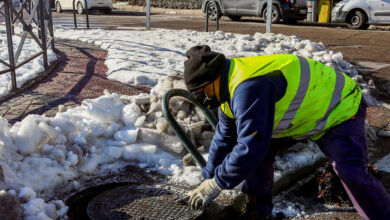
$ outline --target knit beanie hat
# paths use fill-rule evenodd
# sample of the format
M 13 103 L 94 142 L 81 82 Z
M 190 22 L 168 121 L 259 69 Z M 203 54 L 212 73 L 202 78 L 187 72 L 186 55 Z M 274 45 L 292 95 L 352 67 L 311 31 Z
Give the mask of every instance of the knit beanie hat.
M 188 59 L 184 63 L 184 78 L 187 89 L 191 92 L 195 91 L 203 87 L 217 79 L 220 74 L 223 70 L 225 63 L 226 58 L 223 54 L 212 51 L 208 45 L 203 45 L 201 46 L 195 46 L 189 49 L 186 53 Z

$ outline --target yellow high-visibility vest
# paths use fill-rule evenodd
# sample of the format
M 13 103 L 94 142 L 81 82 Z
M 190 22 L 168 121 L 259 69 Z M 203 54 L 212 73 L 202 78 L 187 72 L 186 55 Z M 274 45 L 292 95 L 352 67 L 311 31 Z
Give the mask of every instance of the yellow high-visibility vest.
M 324 134 L 326 130 L 349 119 L 356 114 L 361 101 L 362 93 L 356 82 L 344 73 L 337 72 L 332 68 L 314 60 L 293 55 L 287 54 L 271 55 L 231 59 L 228 80 L 228 89 L 231 100 L 236 89 L 242 82 L 248 79 L 266 74 L 275 70 L 280 70 L 284 76 L 287 82 L 287 86 L 285 94 L 280 100 L 276 102 L 275 111 L 273 133 L 273 138 L 290 137 L 297 139 L 309 137 L 313 140 L 317 140 Z M 229 117 L 234 119 L 234 115 L 231 110 L 228 102 L 221 103 L 221 110 Z

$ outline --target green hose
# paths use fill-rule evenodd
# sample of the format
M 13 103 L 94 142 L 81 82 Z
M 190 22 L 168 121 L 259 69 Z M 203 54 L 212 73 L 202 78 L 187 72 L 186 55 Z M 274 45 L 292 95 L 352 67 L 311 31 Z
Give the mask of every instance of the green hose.
M 169 125 L 174 131 L 184 145 L 187 150 L 193 157 L 199 166 L 203 169 L 207 163 L 201 154 L 200 154 L 195 145 L 191 142 L 172 115 L 169 110 L 169 100 L 173 97 L 180 96 L 185 98 L 200 108 L 203 113 L 210 124 L 215 129 L 217 124 L 217 120 L 211 112 L 205 107 L 196 101 L 195 97 L 189 92 L 185 90 L 181 89 L 173 89 L 166 92 L 163 97 L 162 106 L 162 110 L 163 114 Z

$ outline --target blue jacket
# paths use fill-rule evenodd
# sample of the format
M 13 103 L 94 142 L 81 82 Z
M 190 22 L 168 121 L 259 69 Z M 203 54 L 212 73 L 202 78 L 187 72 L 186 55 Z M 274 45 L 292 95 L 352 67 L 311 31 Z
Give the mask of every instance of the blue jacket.
M 210 148 L 208 161 L 206 166 L 202 172 L 202 176 L 206 179 L 214 177 L 218 185 L 224 189 L 231 189 L 235 187 L 246 178 L 253 168 L 263 159 L 267 152 L 271 138 L 273 127 L 275 104 L 284 94 L 287 86 L 287 82 L 280 71 L 275 71 L 265 75 L 247 80 L 240 84 L 237 88 L 230 102 L 230 108 L 236 119 L 232 119 L 228 117 L 219 109 L 219 121 Z M 220 89 L 221 101 L 229 100 L 229 96 L 227 88 L 227 71 L 222 74 Z

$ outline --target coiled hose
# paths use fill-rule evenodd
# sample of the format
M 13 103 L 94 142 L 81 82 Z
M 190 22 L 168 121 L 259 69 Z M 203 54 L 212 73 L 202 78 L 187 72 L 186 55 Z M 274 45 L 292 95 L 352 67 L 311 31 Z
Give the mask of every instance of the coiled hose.
M 201 109 L 202 113 L 203 113 L 210 124 L 215 129 L 218 121 L 210 111 L 200 103 L 196 101 L 194 95 L 187 91 L 182 89 L 173 89 L 166 92 L 163 97 L 162 106 L 162 111 L 165 118 L 169 125 L 174 131 L 184 145 L 187 150 L 193 157 L 197 163 L 202 169 L 206 166 L 206 162 L 202 155 L 199 152 L 194 144 L 190 140 L 172 115 L 169 110 L 169 101 L 172 97 L 179 96 L 185 98 L 192 103 Z

